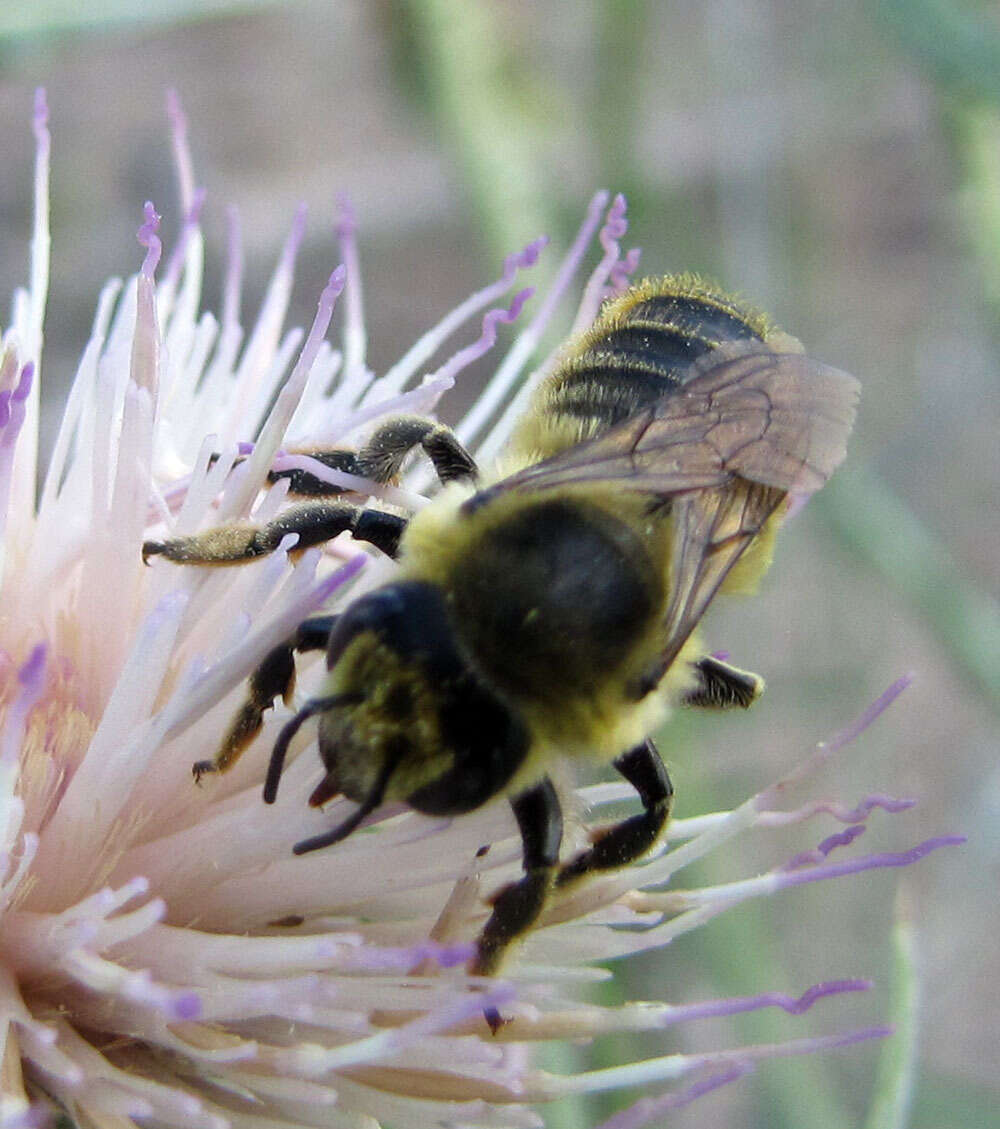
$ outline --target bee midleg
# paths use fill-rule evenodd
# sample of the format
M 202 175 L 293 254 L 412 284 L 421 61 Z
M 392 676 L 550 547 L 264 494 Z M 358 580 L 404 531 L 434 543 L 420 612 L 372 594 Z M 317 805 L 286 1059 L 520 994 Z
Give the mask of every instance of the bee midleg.
M 591 872 L 624 867 L 647 852 L 657 841 L 669 819 L 673 800 L 673 786 L 653 740 L 648 739 L 613 761 L 615 766 L 638 793 L 645 811 L 608 828 L 593 845 L 561 868 L 556 878 L 556 886 L 563 886 Z
M 295 682 L 294 654 L 325 649 L 337 616 L 320 616 L 302 622 L 292 637 L 271 650 L 249 678 L 247 699 L 234 718 L 213 759 L 196 762 L 191 768 L 196 781 L 207 772 L 226 772 L 239 758 L 261 729 L 264 712 L 271 707 L 278 696 L 282 697 L 286 704 L 290 704 Z
M 273 552 L 287 534 L 298 534 L 296 551 L 325 542 L 348 530 L 353 538 L 372 544 L 394 559 L 397 554 L 399 540 L 407 525 L 407 517 L 379 510 L 363 508 L 348 502 L 313 502 L 294 506 L 263 526 L 255 526 L 249 523 L 221 526 L 196 534 L 169 539 L 163 542 L 147 541 L 142 546 L 143 561 L 147 563 L 150 556 L 161 555 L 177 563 L 200 565 L 227 565 L 242 564 Z
M 314 449 L 302 452 L 329 467 L 381 483 L 392 482 L 399 474 L 406 456 L 417 446 L 421 446 L 433 465 L 439 481 L 443 484 L 457 479 L 477 477 L 478 469 L 474 460 L 452 431 L 444 425 L 420 416 L 399 416 L 388 419 L 376 429 L 362 448 L 355 452 L 341 449 Z M 318 497 L 344 493 L 343 489 L 303 470 L 273 471 L 268 480 L 289 479 L 289 492 L 294 495 Z
M 511 804 L 522 837 L 524 877 L 504 888 L 494 900 L 492 913 L 477 941 L 477 952 L 470 970 L 473 974 L 492 975 L 496 973 L 510 944 L 529 929 L 541 912 L 552 888 L 562 835 L 562 815 L 557 793 L 551 781 L 546 777 L 538 784 L 513 798 Z M 495 1012 L 487 1010 L 487 1019 L 494 1031 L 502 1021 Z

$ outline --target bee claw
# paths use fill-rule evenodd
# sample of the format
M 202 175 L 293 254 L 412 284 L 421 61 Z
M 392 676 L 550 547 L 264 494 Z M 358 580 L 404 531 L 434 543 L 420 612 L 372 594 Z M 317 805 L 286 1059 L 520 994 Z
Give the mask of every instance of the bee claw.
M 513 1022 L 512 1017 L 508 1017 L 502 1016 L 496 1008 L 490 1007 L 483 1010 L 483 1015 L 494 1036 L 505 1026 Z
M 209 773 L 214 773 L 218 771 L 216 766 L 212 761 L 206 760 L 195 762 L 192 766 L 192 773 L 195 783 L 200 785 L 202 776 Z

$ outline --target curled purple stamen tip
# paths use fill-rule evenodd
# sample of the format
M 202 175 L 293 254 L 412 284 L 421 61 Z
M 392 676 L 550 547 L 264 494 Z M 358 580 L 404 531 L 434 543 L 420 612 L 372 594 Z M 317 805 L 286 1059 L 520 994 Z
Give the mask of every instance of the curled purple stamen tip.
M 806 1012 L 818 1001 L 826 997 L 846 992 L 858 992 L 870 990 L 873 985 L 872 981 L 865 979 L 847 979 L 826 982 L 812 986 L 796 999 L 777 992 L 773 1002 L 789 1014 L 797 1015 Z
M 641 248 L 631 248 L 623 258 L 619 260 L 612 266 L 609 277 L 609 285 L 612 292 L 617 294 L 627 288 L 631 276 L 637 269 L 641 255 Z
M 845 822 L 858 822 L 866 818 L 871 812 L 877 808 L 892 814 L 903 812 L 917 806 L 918 800 L 910 798 L 896 798 L 881 794 L 874 794 L 864 798 L 854 810 L 842 813 L 842 817 Z
M 613 251 L 617 254 L 615 242 L 626 234 L 628 227 L 626 216 L 627 208 L 627 202 L 625 196 L 620 193 L 615 196 L 606 218 L 605 223 L 599 234 L 599 240 L 605 251 Z
M 152 202 L 147 201 L 144 207 L 144 222 L 137 233 L 138 242 L 148 250 L 141 268 L 141 273 L 148 278 L 152 277 L 160 258 L 162 247 L 161 242 L 157 234 L 161 218 L 157 213 Z
M 549 236 L 541 236 L 524 247 L 521 251 L 510 254 L 504 260 L 502 276 L 504 280 L 508 282 L 512 281 L 517 270 L 533 266 L 537 262 L 542 250 L 549 242 Z
M 783 869 L 790 870 L 797 869 L 803 866 L 814 865 L 821 862 L 835 849 L 849 845 L 867 830 L 864 824 L 856 824 L 830 836 L 822 841 L 814 850 L 803 852 L 795 856 L 787 863 Z
M 903 867 L 919 861 L 934 851 L 943 847 L 961 845 L 967 841 L 965 836 L 946 835 L 931 838 L 906 851 L 871 854 L 837 863 L 829 863 L 806 870 L 800 869 L 790 873 L 786 867 L 779 870 L 781 887 L 793 886 L 819 880 L 861 873 L 870 870 Z
M 459 363 L 463 366 L 482 355 L 495 344 L 498 324 L 511 324 L 519 315 L 525 303 L 534 293 L 534 288 L 527 288 L 517 293 L 508 308 L 494 308 L 486 312 L 482 320 L 482 331 L 479 340 L 457 354 L 450 365 Z M 451 366 L 446 365 L 439 373 L 445 373 Z
M 237 450 L 239 455 L 246 456 L 252 454 L 255 447 L 255 443 L 248 441 L 240 441 L 237 445 Z
M 835 849 L 848 845 L 865 832 L 866 828 L 862 823 L 848 827 L 841 832 L 833 834 L 822 841 L 817 848 L 818 853 L 824 857 L 828 855 Z
M 818 1001 L 826 997 L 848 992 L 866 991 L 872 986 L 872 982 L 864 979 L 846 979 L 821 983 L 813 986 L 797 997 L 779 991 L 765 992 L 758 995 L 724 998 L 678 1007 L 666 1018 L 664 1026 L 672 1025 L 677 1022 L 736 1015 L 776 1006 L 791 1014 L 800 1014 L 808 1010 Z
M 484 330 L 487 325 L 487 319 L 491 319 L 491 324 L 496 324 L 500 322 L 511 323 L 518 317 L 524 305 L 534 294 L 534 288 L 529 287 L 522 290 L 515 296 L 507 310 L 492 310 L 484 318 Z

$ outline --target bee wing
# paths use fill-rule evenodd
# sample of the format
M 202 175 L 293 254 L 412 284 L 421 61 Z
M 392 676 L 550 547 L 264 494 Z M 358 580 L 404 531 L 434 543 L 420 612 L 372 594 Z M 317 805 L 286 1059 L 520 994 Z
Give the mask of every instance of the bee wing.
M 578 483 L 614 482 L 618 487 L 666 499 L 690 491 L 726 485 L 738 477 L 789 493 L 809 495 L 821 487 L 843 459 L 855 412 L 860 384 L 851 376 L 797 352 L 775 352 L 762 342 L 718 346 L 693 364 L 690 378 L 651 407 L 594 439 L 586 441 L 504 480 L 494 490 L 541 490 Z
M 664 624 L 664 647 L 660 661 L 660 673 L 669 668 L 736 561 L 787 496 L 785 490 L 741 480 L 733 486 L 705 490 L 680 496 L 672 509 L 673 542 L 671 559 L 670 598 Z
M 842 460 L 854 418 L 860 385 L 852 376 L 795 352 L 776 352 L 761 342 L 719 346 L 693 364 L 691 377 L 649 409 L 603 434 L 503 480 L 494 490 L 544 491 L 549 488 L 612 482 L 620 489 L 637 491 L 671 503 L 673 533 L 670 600 L 666 616 L 661 674 L 673 661 L 733 565 L 789 493 L 807 495 L 819 490 Z

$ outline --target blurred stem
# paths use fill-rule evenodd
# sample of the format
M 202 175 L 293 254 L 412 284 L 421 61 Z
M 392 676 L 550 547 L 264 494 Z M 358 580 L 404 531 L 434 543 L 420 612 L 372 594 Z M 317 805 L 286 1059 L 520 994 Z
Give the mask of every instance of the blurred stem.
M 999 101 L 1000 97 L 1000 34 L 990 6 L 954 0 L 881 0 L 876 7 L 883 21 L 902 47 L 910 53 L 935 80 L 952 91 L 961 91 Z
M 976 256 L 994 316 L 1000 315 L 1000 262 L 995 251 L 1000 245 L 1000 111 L 994 104 L 978 102 L 961 104 L 950 117 L 954 124 L 954 135 L 965 174 L 962 195 L 963 208 L 960 213 L 965 224 L 966 240 Z
M 138 4 L 133 0 L 89 0 L 85 5 L 73 0 L 46 0 L 35 3 L 0 3 L 0 42 L 21 37 L 40 38 L 66 32 L 99 34 L 111 32 L 133 24 L 175 26 L 181 23 L 226 17 L 276 6 L 275 0 L 171 0 L 170 5 Z
M 682 960 L 690 948 L 702 975 L 712 984 L 712 996 L 735 996 L 770 990 L 799 994 L 806 985 L 789 983 L 786 968 L 780 958 L 782 944 L 771 929 L 768 903 L 743 905 L 712 920 L 677 949 L 676 956 Z M 795 1058 L 793 1065 L 776 1062 L 763 1063 L 754 1076 L 741 1084 L 753 1089 L 757 1099 L 754 1117 L 744 1124 L 777 1129 L 824 1129 L 851 1124 L 848 1112 L 838 1095 L 826 1055 Z M 767 1009 L 733 1017 L 730 1023 L 736 1034 L 734 1045 L 779 1042 L 811 1033 L 797 1029 L 795 1024 L 809 1024 L 809 1017 L 792 1019 L 777 1009 Z M 691 885 L 710 885 L 732 879 L 731 860 L 709 858 L 684 873 Z M 683 789 L 683 807 L 691 811 L 717 810 L 713 789 L 705 778 L 686 780 Z M 685 719 L 679 715 L 670 721 L 671 740 L 679 746 L 684 742 Z M 658 978 L 671 985 L 670 960 L 674 954 L 668 949 L 660 955 L 664 968 Z M 633 971 L 627 961 L 620 971 L 626 978 Z M 690 1002 L 691 997 L 673 998 L 671 1002 Z M 631 1057 L 643 1057 L 635 1051 Z
M 915 1078 L 918 1024 L 919 982 L 917 972 L 915 935 L 903 885 L 897 897 L 897 913 L 893 941 L 893 961 L 891 990 L 892 1022 L 895 1028 L 895 1037 L 884 1041 L 875 1082 L 875 1098 L 865 1124 L 865 1129 L 904 1129 L 909 1124 Z
M 545 1129 L 578 1129 L 593 1122 L 592 1105 L 595 1095 L 575 1094 L 544 1107 Z M 566 1041 L 550 1041 L 539 1048 L 538 1063 L 540 1067 L 555 1074 L 574 1075 L 594 1064 L 586 1058 L 582 1048 Z
M 642 84 L 641 55 L 649 33 L 649 0 L 620 0 L 614 4 L 598 5 L 596 11 L 596 35 L 597 49 L 588 119 L 594 125 L 591 142 L 598 151 L 602 176 L 613 191 L 626 194 L 632 215 L 643 216 L 647 210 L 635 158 L 637 121 L 643 100 L 649 96 Z
M 816 512 L 828 521 L 842 542 L 868 565 L 881 573 L 906 600 L 926 617 L 938 637 L 993 702 L 1000 703 L 1000 673 L 996 661 L 996 642 L 1000 634 L 1000 609 L 991 598 L 962 577 L 962 568 L 905 504 L 876 474 L 856 464 L 841 469 L 816 499 Z
M 880 12 L 903 47 L 913 55 L 943 88 L 960 157 L 964 166 L 966 207 L 963 212 L 968 242 L 978 259 L 985 292 L 995 317 L 1000 317 L 1000 184 L 1000 34 L 990 9 L 946 0 L 881 0 Z M 1000 701 L 1000 669 L 995 659 L 1000 620 L 998 604 L 963 578 L 959 566 L 901 501 L 873 475 L 855 467 L 839 474 L 823 495 L 819 510 L 831 518 L 840 535 L 870 564 L 874 565 L 926 615 L 936 632 L 995 705 Z
M 423 74 L 431 111 L 448 132 L 464 169 L 465 177 L 491 257 L 501 258 L 531 238 L 554 231 L 555 221 L 539 179 L 541 148 L 534 125 L 524 111 L 530 103 L 511 94 L 519 84 L 511 80 L 513 65 L 498 26 L 496 6 L 483 0 L 405 0 L 415 45 L 423 57 Z

